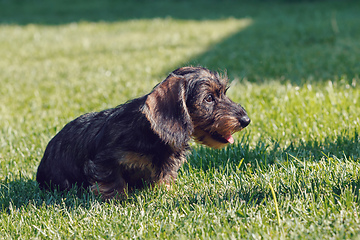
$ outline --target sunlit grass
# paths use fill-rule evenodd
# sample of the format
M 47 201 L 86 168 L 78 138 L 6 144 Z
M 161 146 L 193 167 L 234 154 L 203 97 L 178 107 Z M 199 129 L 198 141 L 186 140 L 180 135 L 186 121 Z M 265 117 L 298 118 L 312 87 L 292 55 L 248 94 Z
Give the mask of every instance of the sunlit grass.
M 194 6 L 201 7 L 201 12 L 185 1 L 164 1 L 148 2 L 125 1 L 112 7 L 109 1 L 74 1 L 73 6 L 65 1 L 41 3 L 34 0 L 20 6 L 15 2 L 1 2 L 0 10 L 0 152 L 0 236 L 5 239 L 56 238 L 117 239 L 128 238 L 221 239 L 262 238 L 339 239 L 356 237 L 360 233 L 359 220 L 360 122 L 359 37 L 359 5 L 352 2 L 352 6 L 337 1 L 249 3 L 228 1 L 212 1 L 208 4 L 201 0 L 193 1 Z M 79 194 L 75 189 L 67 193 L 52 193 L 41 191 L 35 181 L 36 170 L 48 141 L 69 121 L 84 113 L 112 107 L 147 93 L 170 72 L 176 68 L 187 64 L 202 65 L 228 74 L 232 83 L 227 95 L 245 107 L 252 121 L 245 130 L 235 135 L 236 143 L 221 150 L 214 150 L 191 143 L 193 148 L 186 164 L 180 169 L 178 179 L 170 192 L 161 187 L 134 193 L 125 201 L 102 202 L 90 193 Z M 272 186 L 277 200 L 276 205 L 270 186 Z
M 39 159 L 49 138 L 57 132 L 67 122 L 85 112 L 99 111 L 105 108 L 114 107 L 130 99 L 147 93 L 171 71 L 180 66 L 188 59 L 206 51 L 210 45 L 251 24 L 250 20 L 225 19 L 218 21 L 177 21 L 170 19 L 157 19 L 124 22 L 109 24 L 75 23 L 56 27 L 31 25 L 22 27 L 16 26 L 2 26 L 1 31 L 7 37 L 0 40 L 3 44 L 0 50 L 6 57 L 0 60 L 0 66 L 6 70 L 1 73 L 2 87 L 0 91 L 1 111 L 1 117 L 4 134 L 1 141 L 3 154 L 8 158 L 11 152 L 19 152 L 26 163 L 29 157 Z M 20 150 L 19 146 L 28 145 L 23 140 L 33 136 L 35 143 Z M 212 31 L 215 27 L 219 31 Z

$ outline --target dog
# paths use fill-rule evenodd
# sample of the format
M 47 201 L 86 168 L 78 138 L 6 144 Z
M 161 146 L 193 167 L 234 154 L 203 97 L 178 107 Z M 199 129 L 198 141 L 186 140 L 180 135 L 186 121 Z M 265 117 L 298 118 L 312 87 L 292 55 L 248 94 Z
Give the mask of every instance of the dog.
M 68 190 L 74 186 L 79 186 L 90 190 L 103 199 L 109 199 L 123 196 L 134 190 L 157 184 L 164 184 L 168 187 L 176 180 L 178 170 L 185 161 L 190 148 L 188 143 L 191 138 L 202 144 L 214 148 L 220 148 L 234 141 L 232 134 L 244 128 L 251 122 L 244 108 L 240 105 L 235 103 L 226 96 L 228 85 L 227 77 L 222 77 L 217 73 L 202 67 L 182 67 L 174 71 L 148 94 L 125 103 L 114 108 L 98 112 L 85 114 L 68 123 L 48 144 L 38 168 L 36 179 L 41 188 L 50 189 Z

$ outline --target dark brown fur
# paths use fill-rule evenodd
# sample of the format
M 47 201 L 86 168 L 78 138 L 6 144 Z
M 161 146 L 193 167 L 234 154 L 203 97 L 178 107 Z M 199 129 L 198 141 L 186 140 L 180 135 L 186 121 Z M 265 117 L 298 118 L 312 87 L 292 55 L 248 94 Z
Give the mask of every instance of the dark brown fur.
M 192 137 L 199 142 L 214 148 L 220 148 L 232 141 L 231 134 L 242 129 L 251 122 L 244 109 L 239 105 L 233 102 L 225 95 L 227 88 L 227 78 L 221 78 L 217 73 L 201 67 L 184 67 L 174 71 L 148 94 L 112 109 L 108 109 L 101 112 L 85 114 L 69 123 L 49 142 L 37 172 L 37 180 L 42 188 L 57 188 L 61 190 L 66 190 L 76 185 L 91 189 L 94 193 L 99 194 L 105 199 L 121 196 L 135 188 L 142 189 L 145 185 L 160 184 L 170 185 L 176 179 L 178 169 L 186 160 L 186 155 L 189 148 L 188 142 Z

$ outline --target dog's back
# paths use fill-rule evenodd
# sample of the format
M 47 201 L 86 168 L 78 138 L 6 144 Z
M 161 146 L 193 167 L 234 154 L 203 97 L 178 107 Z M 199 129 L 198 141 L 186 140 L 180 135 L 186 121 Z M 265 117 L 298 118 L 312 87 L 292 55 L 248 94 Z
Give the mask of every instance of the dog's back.
M 107 116 L 111 113 L 112 109 L 101 112 L 85 114 L 68 123 L 49 143 L 39 166 L 36 178 L 41 188 L 46 188 L 50 189 L 57 188 L 60 190 L 68 189 L 77 183 L 82 183 L 83 187 L 88 187 L 89 183 L 84 174 L 84 166 L 85 160 L 90 158 L 91 151 L 95 144 L 96 137 L 103 125 Z

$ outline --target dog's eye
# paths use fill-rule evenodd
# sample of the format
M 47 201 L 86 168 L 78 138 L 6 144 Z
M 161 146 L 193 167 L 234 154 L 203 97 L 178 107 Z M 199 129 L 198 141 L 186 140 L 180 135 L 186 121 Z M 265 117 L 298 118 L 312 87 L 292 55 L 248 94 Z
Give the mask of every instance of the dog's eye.
M 214 101 L 214 98 L 212 94 L 208 94 L 205 98 L 204 100 L 209 103 L 210 103 Z

